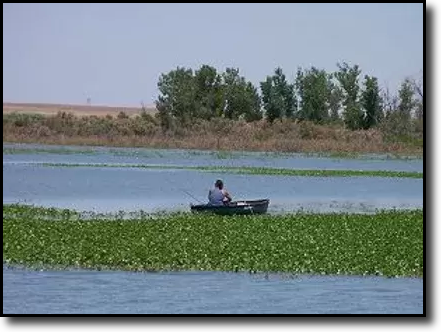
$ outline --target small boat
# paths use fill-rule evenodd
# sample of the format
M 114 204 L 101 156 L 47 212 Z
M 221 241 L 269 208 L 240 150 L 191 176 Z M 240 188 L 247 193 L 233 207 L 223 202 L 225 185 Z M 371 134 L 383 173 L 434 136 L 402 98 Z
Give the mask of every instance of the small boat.
M 243 215 L 262 214 L 266 213 L 270 200 L 268 199 L 261 199 L 259 200 L 247 200 L 233 201 L 226 204 L 218 206 L 209 204 L 190 205 L 192 212 L 209 212 L 221 215 Z

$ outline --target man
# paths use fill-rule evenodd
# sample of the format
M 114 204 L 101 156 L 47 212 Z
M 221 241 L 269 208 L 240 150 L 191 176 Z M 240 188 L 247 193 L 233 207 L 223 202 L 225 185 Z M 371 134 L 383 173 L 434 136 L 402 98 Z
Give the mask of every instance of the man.
M 214 188 L 209 190 L 208 196 L 209 204 L 212 205 L 218 206 L 227 204 L 232 201 L 232 198 L 230 194 L 224 188 L 223 182 L 221 180 L 217 180 L 215 183 L 215 187 Z

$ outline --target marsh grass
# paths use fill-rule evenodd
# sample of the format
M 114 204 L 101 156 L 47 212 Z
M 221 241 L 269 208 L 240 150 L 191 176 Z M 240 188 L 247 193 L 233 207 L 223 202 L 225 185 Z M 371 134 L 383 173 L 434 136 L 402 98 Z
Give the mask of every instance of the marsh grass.
M 340 126 L 328 125 L 316 125 L 312 123 L 287 120 L 279 121 L 269 125 L 265 120 L 251 123 L 221 119 L 217 121 L 207 121 L 195 120 L 191 126 L 164 132 L 160 126 L 158 119 L 152 116 L 137 115 L 133 117 L 118 116 L 114 117 L 83 116 L 78 117 L 70 113 L 61 112 L 53 116 L 45 116 L 19 113 L 3 114 L 3 142 L 10 142 L 76 145 L 134 147 L 193 149 L 228 151 L 242 150 L 247 151 L 268 151 L 314 153 L 331 153 L 343 155 L 366 153 L 387 153 L 393 155 L 412 155 L 423 156 L 423 137 L 409 135 L 397 138 L 384 135 L 388 128 L 356 131 L 347 130 Z M 226 130 L 219 136 L 219 123 L 225 123 Z

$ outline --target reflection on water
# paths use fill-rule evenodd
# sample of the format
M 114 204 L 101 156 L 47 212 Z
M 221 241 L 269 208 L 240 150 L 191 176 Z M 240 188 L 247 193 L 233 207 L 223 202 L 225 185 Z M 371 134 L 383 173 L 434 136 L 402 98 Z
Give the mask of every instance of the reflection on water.
M 396 278 L 345 276 L 293 276 L 282 274 L 259 274 L 211 272 L 184 272 L 138 273 L 115 271 L 33 271 L 7 268 L 3 266 L 3 314 L 10 314 L 256 314 L 423 314 L 423 280 L 412 278 Z

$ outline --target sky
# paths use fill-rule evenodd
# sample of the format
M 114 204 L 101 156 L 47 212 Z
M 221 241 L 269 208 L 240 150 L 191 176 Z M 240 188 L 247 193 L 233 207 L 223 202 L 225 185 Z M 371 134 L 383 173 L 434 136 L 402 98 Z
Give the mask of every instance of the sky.
M 364 74 L 376 76 L 381 86 L 396 91 L 405 77 L 421 77 L 423 68 L 424 20 L 424 5 L 420 4 L 337 4 L 281 3 L 251 4 L 219 3 L 213 4 L 126 4 L 3 4 L 3 101 L 86 104 L 88 97 L 92 105 L 136 106 L 153 104 L 158 95 L 157 83 L 160 75 L 181 66 L 195 70 L 205 63 L 222 72 L 228 67 L 239 68 L 240 74 L 257 86 L 280 65 L 289 80 L 293 80 L 298 67 L 307 68 L 313 66 L 331 72 L 337 70 L 337 63 L 345 61 L 351 65 L 358 64 Z

